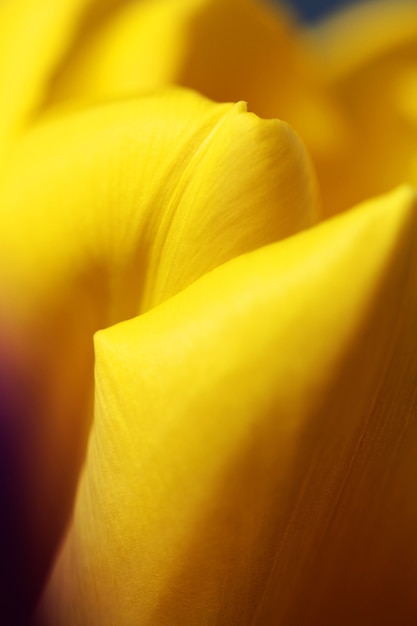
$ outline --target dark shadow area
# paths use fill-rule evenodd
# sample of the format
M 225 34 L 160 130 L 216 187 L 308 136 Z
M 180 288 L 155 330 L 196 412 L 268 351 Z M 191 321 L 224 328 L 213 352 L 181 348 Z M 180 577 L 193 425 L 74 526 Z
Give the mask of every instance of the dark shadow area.
M 0 366 L 0 622 L 1 626 L 23 626 L 28 620 L 41 584 L 41 579 L 36 574 L 32 552 L 33 548 L 30 511 L 27 510 L 27 500 L 28 436 L 26 418 L 33 410 L 34 393 L 28 382 L 16 368 L 7 348 L 2 340 Z

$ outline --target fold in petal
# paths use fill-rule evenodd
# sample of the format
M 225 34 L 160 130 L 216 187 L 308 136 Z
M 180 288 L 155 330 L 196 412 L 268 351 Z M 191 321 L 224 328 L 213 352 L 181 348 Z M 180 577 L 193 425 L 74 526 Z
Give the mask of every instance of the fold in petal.
M 313 153 L 326 154 L 338 144 L 342 130 L 340 121 L 320 85 L 319 77 L 309 54 L 286 13 L 258 0 L 143 0 L 139 2 L 125 2 L 73 50 L 66 63 L 58 72 L 50 94 L 51 101 L 77 98 L 104 99 L 118 95 L 136 94 L 169 84 L 178 84 L 191 87 L 218 102 L 247 100 L 250 110 L 263 117 L 281 118 L 295 127 Z
M 344 150 L 323 168 L 318 169 L 321 190 L 326 213 L 344 210 L 363 198 L 388 191 L 400 183 L 417 184 L 416 152 L 417 140 L 417 126 L 409 112 L 417 107 L 415 82 L 417 67 L 417 3 L 413 0 L 401 0 L 397 2 L 383 1 L 359 3 L 346 9 L 313 30 L 314 51 L 319 59 L 325 83 L 334 97 L 345 120 L 349 137 Z
M 416 611 L 415 583 L 417 564 L 415 537 L 417 351 L 416 336 L 417 209 L 415 192 L 403 189 L 282 242 L 239 257 L 208 274 L 181 293 L 146 314 L 96 334 L 96 409 L 87 462 L 78 496 L 73 523 L 43 603 L 45 624 L 81 626 L 115 624 L 157 626 L 161 624 L 242 626 L 334 624 L 367 626 L 385 623 L 407 624 Z
M 303 146 L 287 125 L 278 121 L 265 121 L 246 111 L 244 104 L 215 104 L 192 92 L 173 90 L 157 96 L 108 105 L 76 114 L 58 116 L 35 127 L 12 149 L 0 183 L 0 313 L 16 343 L 20 361 L 36 394 L 31 414 L 25 416 L 31 452 L 27 458 L 27 493 L 22 497 L 30 513 L 36 548 L 42 562 L 34 565 L 44 572 L 68 517 L 90 425 L 93 365 L 92 334 L 98 329 L 133 316 L 180 291 L 204 273 L 242 253 L 287 236 L 314 223 L 317 206 L 314 179 Z

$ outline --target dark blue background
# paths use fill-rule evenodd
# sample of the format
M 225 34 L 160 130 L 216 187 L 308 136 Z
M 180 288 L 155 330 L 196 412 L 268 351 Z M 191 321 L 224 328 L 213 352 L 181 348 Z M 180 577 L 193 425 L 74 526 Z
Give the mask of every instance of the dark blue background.
M 286 0 L 287 4 L 291 5 L 303 19 L 310 21 L 316 20 L 332 10 L 333 8 L 344 6 L 348 4 L 352 4 L 352 0 Z

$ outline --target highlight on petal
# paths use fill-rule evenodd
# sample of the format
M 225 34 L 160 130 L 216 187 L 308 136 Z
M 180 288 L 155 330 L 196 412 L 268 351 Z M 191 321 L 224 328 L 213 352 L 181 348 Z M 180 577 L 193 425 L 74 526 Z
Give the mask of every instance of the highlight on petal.
M 93 382 L 93 333 L 97 330 L 133 316 L 175 294 L 208 271 L 242 253 L 280 239 L 315 223 L 317 206 L 314 179 L 307 156 L 300 141 L 287 125 L 276 120 L 265 121 L 246 111 L 243 103 L 219 105 L 186 90 L 171 90 L 152 97 L 116 103 L 70 115 L 61 114 L 38 125 L 16 143 L 0 176 L 0 311 L 19 349 L 23 369 L 37 394 L 28 418 L 28 438 L 31 448 L 26 469 L 33 487 L 27 496 L 36 543 L 44 561 L 38 566 L 43 574 L 68 517 L 78 475 L 83 460 L 90 423 Z
M 156 626 L 162 624 L 243 626 L 333 624 L 371 626 L 387 623 L 405 624 L 416 611 L 416 433 L 417 343 L 415 329 L 417 302 L 416 193 L 402 189 L 291 238 L 230 261 L 152 311 L 97 333 L 95 417 L 85 469 L 78 494 L 74 519 L 45 596 L 41 613 L 47 626 L 113 624 Z
M 51 102 L 76 98 L 99 99 L 145 92 L 167 84 L 178 84 L 191 87 L 218 102 L 247 100 L 250 110 L 263 117 L 282 118 L 294 127 L 314 154 L 329 154 L 342 140 L 343 130 L 340 120 L 320 85 L 320 79 L 310 55 L 290 18 L 283 10 L 258 0 L 143 0 L 139 2 L 124 2 L 97 28 L 77 46 L 57 73 L 50 95 Z
M 363 2 L 341 11 L 312 31 L 313 50 L 320 62 L 324 80 L 344 116 L 350 142 L 345 143 L 345 150 L 324 168 L 318 167 L 319 179 L 326 213 L 344 210 L 360 199 L 388 191 L 400 183 L 417 184 L 416 154 L 417 136 L 417 126 L 409 112 L 416 106 L 415 85 L 417 66 L 417 5 L 414 0 L 382 1 L 376 2 Z

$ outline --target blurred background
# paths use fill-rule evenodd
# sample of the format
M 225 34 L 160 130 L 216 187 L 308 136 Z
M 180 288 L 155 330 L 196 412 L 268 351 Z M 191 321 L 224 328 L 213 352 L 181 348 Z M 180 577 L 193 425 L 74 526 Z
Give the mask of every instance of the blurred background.
M 313 21 L 317 19 L 336 8 L 344 6 L 348 4 L 353 4 L 352 0 L 286 0 L 286 3 L 293 7 L 295 10 L 304 20 Z M 274 1 L 278 3 L 278 0 Z

